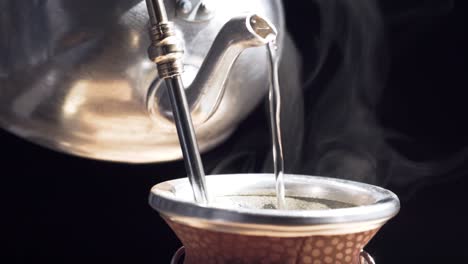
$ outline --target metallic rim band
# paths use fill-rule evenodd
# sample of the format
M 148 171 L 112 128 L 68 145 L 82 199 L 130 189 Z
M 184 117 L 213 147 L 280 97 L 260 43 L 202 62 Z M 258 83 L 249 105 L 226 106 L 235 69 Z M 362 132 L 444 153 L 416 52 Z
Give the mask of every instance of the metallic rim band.
M 336 224 L 327 224 L 307 226 L 268 225 L 262 224 L 246 224 L 229 222 L 227 224 L 222 221 L 208 221 L 200 219 L 167 215 L 161 214 L 163 218 L 169 221 L 196 228 L 220 232 L 227 233 L 257 236 L 295 237 L 339 235 L 343 235 L 353 233 L 363 232 L 376 229 L 387 223 L 388 219 L 383 219 L 375 221 L 370 221 L 354 223 Z
M 161 183 L 153 187 L 149 199 L 149 204 L 163 215 L 175 221 L 205 225 L 207 223 L 222 227 L 222 222 L 238 225 L 249 231 L 254 224 L 257 230 L 261 226 L 268 230 L 268 226 L 284 226 L 286 231 L 292 231 L 296 228 L 303 230 L 306 226 L 311 232 L 318 229 L 325 230 L 336 229 L 343 226 L 362 228 L 362 224 L 369 227 L 369 223 L 383 223 L 398 213 L 400 205 L 397 196 L 391 192 L 379 187 L 357 182 L 313 176 L 286 174 L 286 184 L 291 188 L 302 188 L 302 192 L 310 193 L 312 187 L 322 186 L 322 193 L 329 193 L 335 195 L 336 190 L 343 190 L 339 193 L 349 193 L 341 199 L 348 199 L 350 194 L 360 199 L 367 196 L 370 200 L 355 207 L 330 210 L 317 212 L 313 211 L 256 210 L 244 208 L 234 209 L 211 206 L 200 206 L 180 195 L 188 190 L 189 182 L 185 179 L 179 179 Z M 269 190 L 274 184 L 270 174 L 234 174 L 230 175 L 211 175 L 207 177 L 207 182 L 217 192 L 229 193 L 238 190 L 258 195 L 254 190 Z M 308 183 L 306 185 L 298 183 Z

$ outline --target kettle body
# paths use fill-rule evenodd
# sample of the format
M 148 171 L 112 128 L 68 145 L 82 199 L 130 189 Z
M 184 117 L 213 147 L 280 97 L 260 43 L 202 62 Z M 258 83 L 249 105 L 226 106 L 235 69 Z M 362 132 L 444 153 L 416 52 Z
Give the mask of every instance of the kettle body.
M 107 0 L 101 1 L 82 1 L 58 0 L 25 2 L 12 0 L 6 0 L 1 2 L 0 55 L 0 127 L 35 143 L 63 152 L 94 159 L 133 163 L 162 162 L 182 158 L 176 131 L 167 112 L 167 103 L 154 65 L 147 57 L 147 51 L 150 41 L 148 35 L 148 15 L 144 1 Z M 229 19 L 243 12 L 254 12 L 270 19 L 279 31 L 278 45 L 282 53 L 295 49 L 286 35 L 281 0 L 224 0 L 212 1 L 214 6 L 202 16 L 194 15 L 179 1 L 165 1 L 169 15 L 184 43 L 184 82 L 190 83 L 199 72 L 200 68 L 213 46 L 216 36 Z M 222 85 L 224 89 L 220 102 L 206 120 L 194 123 L 201 152 L 214 147 L 228 137 L 242 120 L 259 104 L 268 90 L 269 72 L 266 47 L 253 47 L 245 50 L 236 58 Z M 204 94 L 194 94 L 188 85 L 187 99 L 198 102 L 215 100 Z M 282 57 L 285 64 L 297 64 L 297 57 Z M 196 120 L 200 111 L 193 111 L 192 116 Z M 213 77 L 220 73 L 212 72 Z

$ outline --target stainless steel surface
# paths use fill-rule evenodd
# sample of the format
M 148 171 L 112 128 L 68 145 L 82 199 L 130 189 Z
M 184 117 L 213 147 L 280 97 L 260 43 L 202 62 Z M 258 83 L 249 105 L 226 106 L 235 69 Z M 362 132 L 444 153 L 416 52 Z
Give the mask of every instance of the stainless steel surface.
M 277 38 L 277 31 L 274 25 L 265 18 L 254 14 L 246 14 L 235 17 L 226 23 L 220 31 L 215 40 L 195 78 L 187 88 L 188 103 L 193 115 L 193 120 L 195 124 L 202 124 L 208 120 L 218 109 L 226 87 L 225 83 L 236 60 L 242 52 L 248 48 L 264 46 Z M 164 99 L 166 89 L 162 89 L 165 83 L 161 81 L 154 85 L 148 100 L 148 109 L 152 117 L 155 122 L 162 124 L 172 119 L 172 115 L 171 108 Z M 265 67 L 269 66 L 269 61 L 266 61 Z M 169 122 L 168 126 L 173 126 Z
M 214 17 L 215 13 L 215 6 L 217 2 L 216 0 L 212 1 L 204 0 L 177 0 L 177 17 L 178 17 L 191 22 L 199 22 L 208 20 Z
M 149 200 L 152 207 L 170 220 L 199 228 L 244 234 L 274 236 L 332 235 L 352 233 L 371 230 L 381 226 L 399 211 L 399 201 L 396 195 L 389 191 L 379 187 L 361 183 L 329 178 L 300 175 L 289 175 L 285 174 L 286 196 L 324 199 L 348 203 L 355 205 L 354 207 L 325 210 L 279 210 L 269 209 L 223 208 L 216 206 L 201 206 L 194 203 L 191 193 L 190 185 L 187 179 L 181 179 L 165 182 L 157 185 L 152 189 Z M 206 178 L 211 198 L 236 195 L 275 195 L 275 180 L 273 174 L 234 174 L 230 175 L 214 175 Z
M 371 255 L 365 251 L 363 249 L 360 254 L 360 258 L 361 264 L 375 264 L 375 262 Z
M 188 106 L 185 96 L 184 89 L 180 76 L 173 76 L 166 79 L 167 87 L 173 111 L 181 148 L 183 153 L 184 161 L 189 180 L 191 184 L 194 198 L 197 203 L 202 204 L 208 204 L 208 193 L 205 182 L 205 175 L 204 168 L 202 163 L 194 129 L 192 123 Z
M 183 50 L 179 44 L 178 36 L 174 31 L 172 23 L 168 21 L 164 1 L 146 0 L 147 4 L 148 12 L 150 16 L 150 37 L 152 41 L 149 50 L 149 56 L 157 65 L 159 76 L 165 80 L 170 100 L 173 115 L 188 177 L 192 187 L 194 199 L 198 204 L 208 204 L 208 199 L 205 181 L 205 174 L 197 142 L 185 93 L 184 86 L 181 79 L 181 75 L 183 71 L 182 62 L 182 58 Z
M 81 1 L 54 0 L 44 1 L 27 1 L 5 0 L 0 2 L 1 23 L 0 34 L 0 126 L 5 129 L 28 140 L 50 148 L 90 158 L 126 162 L 158 162 L 177 159 L 182 157 L 175 129 L 168 121 L 154 122 L 149 116 L 147 109 L 150 86 L 158 81 L 156 70 L 147 57 L 147 49 L 149 42 L 147 31 L 148 19 L 146 4 L 141 1 L 106 0 L 98 1 L 85 0 Z M 256 106 L 267 92 L 268 84 L 267 60 L 264 47 L 246 49 L 236 60 L 224 85 L 223 97 L 216 110 L 206 122 L 196 125 L 197 134 L 201 151 L 206 151 L 223 141 Z M 229 20 L 247 11 L 268 18 L 280 33 L 278 42 L 281 49 L 293 49 L 293 46 L 283 47 L 284 29 L 281 0 L 217 0 L 215 16 L 208 21 L 192 23 L 177 17 L 175 1 L 165 1 L 169 19 L 175 23 L 176 31 L 183 37 L 185 51 L 184 60 L 186 72 L 182 76 L 186 87 L 198 73 L 218 33 Z M 193 120 L 203 120 L 206 113 L 199 109 L 210 109 L 213 103 L 212 99 L 192 91 L 193 86 L 187 89 L 189 105 L 198 102 L 198 108 L 192 110 Z M 157 104 L 170 105 L 167 95 L 156 96 Z M 215 76 L 219 73 L 213 72 L 208 76 Z M 166 113 L 159 116 L 167 117 Z
M 168 18 L 164 0 L 146 0 L 147 9 L 149 16 L 150 25 L 152 26 L 156 25 L 160 23 L 166 23 L 168 22 Z

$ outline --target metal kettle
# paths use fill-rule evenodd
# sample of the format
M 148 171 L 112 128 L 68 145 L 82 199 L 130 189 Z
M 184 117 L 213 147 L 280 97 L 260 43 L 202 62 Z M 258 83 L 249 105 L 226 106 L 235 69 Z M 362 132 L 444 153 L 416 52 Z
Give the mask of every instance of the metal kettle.
M 133 163 L 158 162 L 178 159 L 182 157 L 176 132 L 171 120 L 171 111 L 163 85 L 152 62 L 147 58 L 147 48 L 150 42 L 148 35 L 148 14 L 144 1 L 121 0 L 82 1 L 62 0 L 25 1 L 5 0 L 0 2 L 0 127 L 28 140 L 53 149 L 76 155 L 95 159 Z M 267 56 L 261 32 L 238 23 L 232 23 L 232 18 L 247 13 L 254 13 L 265 23 L 272 23 L 278 30 L 279 34 L 277 39 L 280 52 L 292 52 L 294 48 L 285 32 L 282 4 L 280 0 L 219 0 L 215 1 L 185 0 L 180 1 L 166 0 L 165 4 L 170 17 L 183 41 L 184 49 L 184 82 L 201 151 L 205 151 L 217 145 L 229 136 L 240 122 L 255 108 L 265 95 L 269 84 Z M 297 64 L 296 57 L 283 57 L 285 65 Z M 287 82 L 294 77 L 284 76 L 283 81 Z

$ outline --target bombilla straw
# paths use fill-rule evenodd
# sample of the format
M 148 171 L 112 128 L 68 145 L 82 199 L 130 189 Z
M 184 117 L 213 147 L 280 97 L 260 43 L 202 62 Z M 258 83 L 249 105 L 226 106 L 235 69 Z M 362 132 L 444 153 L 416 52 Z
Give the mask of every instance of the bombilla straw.
M 167 13 L 165 9 L 164 2 L 163 0 L 146 0 L 147 7 L 151 25 L 156 25 L 159 23 L 167 23 L 168 21 Z
M 183 50 L 181 43 L 175 36 L 175 32 L 172 24 L 168 20 L 163 0 L 146 0 L 151 26 L 150 31 L 151 45 L 148 51 L 149 56 L 157 65 L 159 77 L 165 80 L 180 143 L 189 180 L 191 184 L 194 196 L 195 202 L 206 205 L 208 201 L 205 179 L 205 174 L 202 163 L 194 129 L 181 77 L 183 70 L 182 58 Z

